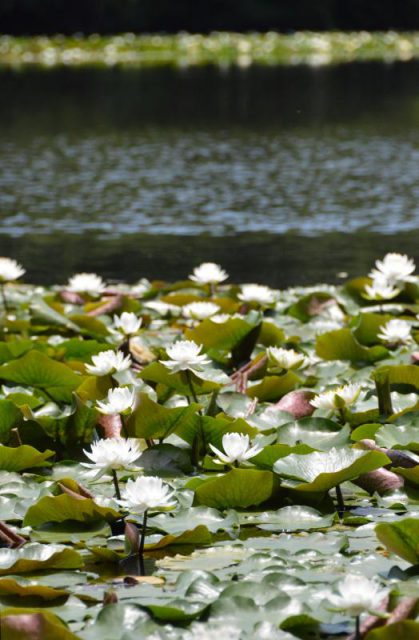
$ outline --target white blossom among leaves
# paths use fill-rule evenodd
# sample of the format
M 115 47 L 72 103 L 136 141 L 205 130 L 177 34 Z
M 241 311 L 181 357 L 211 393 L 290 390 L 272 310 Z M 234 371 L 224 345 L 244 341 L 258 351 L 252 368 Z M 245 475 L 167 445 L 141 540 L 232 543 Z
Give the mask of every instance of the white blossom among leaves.
M 25 270 L 16 260 L 5 257 L 0 257 L 0 282 L 9 282 L 14 281 L 21 277 L 25 272 Z
M 208 262 L 209 263 L 203 263 L 197 267 L 193 269 L 193 274 L 189 276 L 191 280 L 199 284 L 217 284 L 224 281 L 228 278 L 228 274 L 217 264 Z
M 118 503 L 127 510 L 134 513 L 141 514 L 149 510 L 163 510 L 172 508 L 177 503 L 172 499 L 175 493 L 168 484 L 162 482 L 159 477 L 151 476 L 140 476 L 134 481 L 129 479 L 126 485 L 123 497 Z
M 113 319 L 114 321 L 114 325 L 117 331 L 127 336 L 132 335 L 138 332 L 140 328 L 142 323 L 142 319 L 137 317 L 135 313 L 129 312 L 124 312 L 119 316 L 114 315 Z
M 237 433 L 227 433 L 223 435 L 222 442 L 224 453 L 211 444 L 209 446 L 219 459 L 217 462 L 220 464 L 230 464 L 243 462 L 255 456 L 262 451 L 263 447 L 257 445 L 251 446 L 248 435 Z
M 287 370 L 300 368 L 308 364 L 308 359 L 303 354 L 299 353 L 292 349 L 287 349 L 276 347 L 269 347 L 267 350 L 268 359 L 270 364 Z
M 269 305 L 274 303 L 276 299 L 275 293 L 268 287 L 264 285 L 250 284 L 246 284 L 241 286 L 241 293 L 237 294 L 239 299 L 245 302 L 255 302 L 261 305 Z
M 402 344 L 410 341 L 411 337 L 411 325 L 406 321 L 395 318 L 390 320 L 384 325 L 381 327 L 381 331 L 378 335 L 378 338 L 390 344 Z
M 120 413 L 124 413 L 133 408 L 135 401 L 135 391 L 134 391 L 127 387 L 120 387 L 108 390 L 107 401 L 97 401 L 97 408 L 101 413 L 109 415 Z
M 217 314 L 220 308 L 217 304 L 210 302 L 201 302 L 193 302 L 188 304 L 183 307 L 183 313 L 185 317 L 201 320 L 208 318 Z
M 337 583 L 337 593 L 331 593 L 328 597 L 331 608 L 345 611 L 349 615 L 355 617 L 366 611 L 372 612 L 378 609 L 382 601 L 388 594 L 388 589 L 382 588 L 380 584 L 375 580 L 371 580 L 362 575 L 348 573 L 342 580 Z
M 93 364 L 86 364 L 86 369 L 89 374 L 98 376 L 102 376 L 117 372 L 123 371 L 129 368 L 131 364 L 131 360 L 130 356 L 123 357 L 125 356 L 121 351 L 115 352 L 111 350 L 107 350 L 91 357 Z
M 97 442 L 91 444 L 91 451 L 84 450 L 85 455 L 93 462 L 89 463 L 81 463 L 86 467 L 94 469 L 110 470 L 127 469 L 131 468 L 136 460 L 140 457 L 141 451 L 138 443 L 135 439 L 113 438 L 98 440 Z
M 417 278 L 411 276 L 416 269 L 414 261 L 407 256 L 397 253 L 387 253 L 382 260 L 377 260 L 375 264 L 376 268 L 371 271 L 370 277 L 374 279 L 381 279 L 387 282 L 389 285 L 396 286 L 405 282 L 413 281 Z
M 385 278 L 381 277 L 375 277 L 370 284 L 365 285 L 365 297 L 366 297 L 372 300 L 389 300 L 395 297 L 400 293 L 400 289 L 389 283 Z
M 350 384 L 348 385 L 341 386 L 334 389 L 323 392 L 315 396 L 310 402 L 316 408 L 335 411 L 353 405 L 357 400 L 361 390 L 360 384 Z
M 195 342 L 187 340 L 182 340 L 175 343 L 166 349 L 168 355 L 170 360 L 159 361 L 174 373 L 187 370 L 194 371 L 200 371 L 204 365 L 209 364 L 210 360 L 204 355 L 199 355 L 202 349 L 202 345 L 197 345 Z
M 79 293 L 84 293 L 92 295 L 99 295 L 105 290 L 105 284 L 101 277 L 93 273 L 79 273 L 70 278 L 67 285 L 67 290 Z

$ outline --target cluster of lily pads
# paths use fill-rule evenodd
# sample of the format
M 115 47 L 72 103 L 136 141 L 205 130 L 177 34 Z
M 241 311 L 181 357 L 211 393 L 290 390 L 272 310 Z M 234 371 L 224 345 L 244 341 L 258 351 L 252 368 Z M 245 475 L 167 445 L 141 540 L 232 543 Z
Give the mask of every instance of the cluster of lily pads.
M 216 32 L 207 35 L 201 34 L 181 33 L 173 35 L 159 34 L 137 35 L 130 33 L 108 36 L 93 35 L 86 37 L 79 36 L 25 37 L 0 36 L 0 65 L 13 66 L 41 65 L 45 67 L 95 65 L 110 67 L 117 65 L 132 66 L 178 65 L 233 64 L 245 67 L 253 63 L 262 64 L 302 64 L 318 65 L 365 60 L 403 61 L 415 59 L 419 54 L 419 36 L 417 32 L 404 33 L 390 32 L 307 32 L 301 31 L 291 34 L 283 34 L 275 32 L 246 34 L 240 33 Z
M 394 252 L 377 261 L 371 273 L 340 286 L 323 285 L 275 290 L 259 284 L 229 284 L 227 272 L 213 262 L 199 265 L 187 279 L 173 284 L 143 279 L 134 285 L 105 283 L 97 274 L 77 273 L 64 286 L 44 287 L 17 283 L 26 272 L 15 260 L 0 258 L 1 330 L 0 355 L 0 624 L 2 640 L 43 638 L 56 640 L 211 639 L 366 638 L 376 640 L 398 637 L 411 640 L 418 637 L 419 490 L 419 282 L 412 259 Z

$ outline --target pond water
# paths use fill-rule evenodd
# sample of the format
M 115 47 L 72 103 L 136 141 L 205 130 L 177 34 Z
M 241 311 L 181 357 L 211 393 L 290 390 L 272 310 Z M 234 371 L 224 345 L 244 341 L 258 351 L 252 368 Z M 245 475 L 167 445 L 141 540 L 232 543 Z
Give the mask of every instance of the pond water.
M 0 253 L 18 258 L 25 264 L 31 281 L 43 282 L 62 281 L 75 271 L 94 270 L 106 276 L 133 281 L 143 276 L 173 279 L 185 277 L 194 265 L 204 260 L 219 261 L 236 281 L 262 281 L 276 286 L 336 279 L 337 272 L 345 270 L 353 275 L 367 271 L 373 259 L 387 250 L 404 251 L 419 259 L 419 62 L 391 64 L 369 63 L 322 67 L 268 67 L 230 68 L 72 69 L 0 71 Z

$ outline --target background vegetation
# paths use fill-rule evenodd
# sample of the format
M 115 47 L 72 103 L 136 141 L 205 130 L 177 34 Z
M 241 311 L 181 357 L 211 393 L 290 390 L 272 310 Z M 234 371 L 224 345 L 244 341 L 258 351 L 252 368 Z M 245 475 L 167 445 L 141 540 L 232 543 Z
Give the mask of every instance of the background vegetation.
M 194 32 L 209 32 L 213 30 L 258 31 L 272 30 L 289 31 L 306 29 L 313 30 L 385 30 L 389 29 L 408 30 L 419 29 L 419 0 L 175 0 L 74 0 L 67 2 L 60 0 L 3 0 L 0 4 L 0 32 L 18 35 L 63 33 L 68 34 L 76 32 L 91 33 L 146 32 L 187 30 Z

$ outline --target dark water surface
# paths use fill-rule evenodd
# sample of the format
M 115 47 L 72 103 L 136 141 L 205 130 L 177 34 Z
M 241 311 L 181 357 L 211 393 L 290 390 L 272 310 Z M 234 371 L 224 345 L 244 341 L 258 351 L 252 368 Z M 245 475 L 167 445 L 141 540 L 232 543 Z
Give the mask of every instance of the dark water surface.
M 353 275 L 368 270 L 374 258 L 389 250 L 408 252 L 419 260 L 419 63 L 367 63 L 325 67 L 275 67 L 120 70 L 76 69 L 5 71 L 0 72 L 0 253 L 20 259 L 34 282 L 61 281 L 77 270 L 94 270 L 106 276 L 133 281 L 142 276 L 173 279 L 185 277 L 193 266 L 204 260 L 217 260 L 239 281 L 262 281 L 276 286 L 335 279 L 336 272 L 344 270 Z

